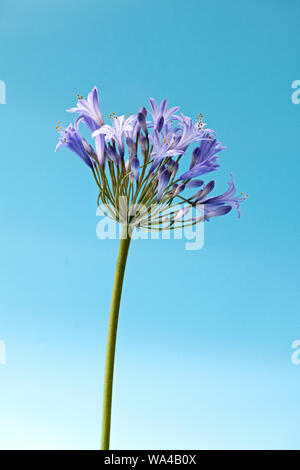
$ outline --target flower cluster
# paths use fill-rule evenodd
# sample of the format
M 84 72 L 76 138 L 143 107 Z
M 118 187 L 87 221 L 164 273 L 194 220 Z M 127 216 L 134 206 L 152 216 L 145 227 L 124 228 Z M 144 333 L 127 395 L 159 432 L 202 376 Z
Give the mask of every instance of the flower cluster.
M 110 116 L 111 124 L 105 124 L 100 109 L 97 89 L 95 86 L 86 99 L 79 95 L 77 105 L 67 111 L 79 115 L 74 123 L 64 129 L 59 123 L 57 127 L 60 137 L 56 150 L 64 145 L 74 152 L 90 167 L 99 188 L 98 204 L 102 203 L 106 209 L 105 213 L 119 222 L 129 224 L 140 229 L 153 230 L 171 229 L 209 220 L 213 217 L 225 215 L 234 207 L 240 216 L 240 203 L 248 196 L 236 195 L 236 189 L 231 174 L 228 189 L 222 195 L 210 197 L 216 183 L 212 180 L 206 184 L 199 177 L 216 170 L 219 166 L 218 162 L 219 152 L 225 148 L 215 137 L 215 132 L 207 128 L 200 113 L 196 121 L 179 112 L 179 107 L 168 108 L 167 99 L 158 104 L 151 97 L 149 111 L 143 106 L 136 115 L 118 116 L 113 112 Z M 85 124 L 90 130 L 94 145 L 90 145 L 79 132 L 79 123 Z M 183 157 L 192 146 L 192 151 L 189 167 Z M 180 170 L 181 164 L 184 170 Z

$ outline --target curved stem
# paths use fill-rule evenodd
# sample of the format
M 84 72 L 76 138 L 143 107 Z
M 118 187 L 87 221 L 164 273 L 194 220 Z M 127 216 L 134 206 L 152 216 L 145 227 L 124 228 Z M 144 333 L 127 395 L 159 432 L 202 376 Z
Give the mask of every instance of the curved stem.
M 121 298 L 123 281 L 128 252 L 131 239 L 127 226 L 123 226 L 122 235 L 120 242 L 116 266 L 114 282 L 111 303 L 110 317 L 109 322 L 107 344 L 105 368 L 103 403 L 102 429 L 101 450 L 109 450 L 110 435 L 112 398 L 114 364 L 116 340 L 120 302 Z

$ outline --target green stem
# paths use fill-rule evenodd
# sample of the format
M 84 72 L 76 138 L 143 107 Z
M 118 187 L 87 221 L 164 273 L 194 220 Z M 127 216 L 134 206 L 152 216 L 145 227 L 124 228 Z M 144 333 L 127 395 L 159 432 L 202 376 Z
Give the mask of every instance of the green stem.
M 110 441 L 111 413 L 112 401 L 113 379 L 115 352 L 117 331 L 119 311 L 124 274 L 129 247 L 131 239 L 127 226 L 123 226 L 122 233 L 122 237 L 120 241 L 116 266 L 114 282 L 111 303 L 110 317 L 109 322 L 107 344 L 104 382 L 103 405 L 102 429 L 101 450 L 108 450 Z

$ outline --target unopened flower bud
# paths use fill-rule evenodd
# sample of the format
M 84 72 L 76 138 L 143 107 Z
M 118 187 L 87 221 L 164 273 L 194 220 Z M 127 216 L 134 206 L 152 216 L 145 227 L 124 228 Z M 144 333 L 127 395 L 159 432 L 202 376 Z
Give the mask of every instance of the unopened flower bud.
M 142 128 L 146 135 L 148 135 L 148 131 L 146 121 L 145 114 L 144 116 L 143 112 L 139 112 L 137 116 L 138 120 L 138 122 L 141 128 Z
M 164 124 L 164 117 L 162 116 L 161 115 L 157 121 L 155 128 L 155 130 L 158 130 L 156 131 L 161 132 L 162 129 Z
M 135 156 L 137 152 L 136 145 L 134 141 L 129 137 L 128 138 L 127 136 L 126 141 L 130 155 L 133 156 Z
M 142 154 L 143 154 L 144 157 L 147 151 L 148 145 L 148 141 L 146 137 L 144 135 L 140 134 L 139 138 L 139 142 Z

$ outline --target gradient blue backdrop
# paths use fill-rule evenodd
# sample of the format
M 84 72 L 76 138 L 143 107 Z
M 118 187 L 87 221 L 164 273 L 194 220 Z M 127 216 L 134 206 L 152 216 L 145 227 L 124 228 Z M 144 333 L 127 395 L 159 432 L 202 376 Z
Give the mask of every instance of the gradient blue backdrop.
M 134 112 L 152 96 L 158 99 L 167 97 L 171 105 L 179 104 L 185 113 L 196 117 L 200 111 L 227 148 L 222 154 L 216 189 L 222 192 L 231 169 L 240 190 L 250 194 L 239 221 L 234 213 L 206 224 L 204 249 L 197 252 L 184 250 L 184 241 L 136 241 L 131 248 L 120 315 L 112 424 L 112 449 L 291 448 L 300 449 L 299 428 L 300 367 L 291 363 L 291 343 L 300 337 L 299 302 L 299 144 L 300 106 L 291 104 L 291 82 L 300 78 L 299 51 L 300 4 L 298 0 L 210 1 L 189 0 L 39 1 L 0 1 L 0 79 L 7 83 L 7 105 L 0 105 L 1 167 L 0 175 L 1 251 L 0 339 L 7 344 L 7 365 L 0 365 L 0 448 L 5 449 L 90 449 L 99 447 L 103 375 L 109 304 L 118 242 L 97 240 L 96 188 L 88 168 L 66 149 L 54 154 L 57 137 L 55 126 L 59 119 L 68 125 L 71 117 L 64 111 L 73 104 L 77 93 L 86 95 L 95 84 L 99 89 L 103 114 Z

